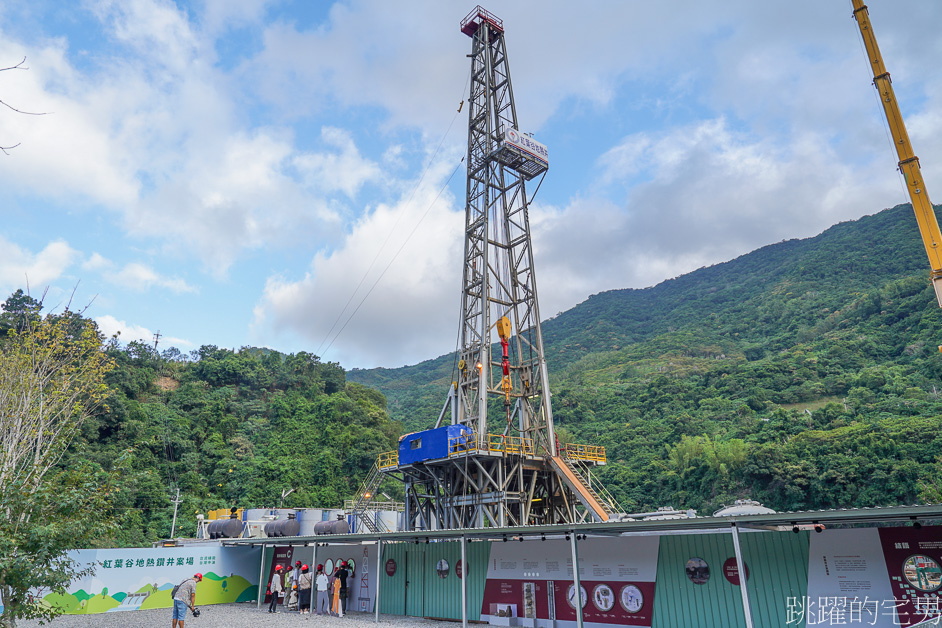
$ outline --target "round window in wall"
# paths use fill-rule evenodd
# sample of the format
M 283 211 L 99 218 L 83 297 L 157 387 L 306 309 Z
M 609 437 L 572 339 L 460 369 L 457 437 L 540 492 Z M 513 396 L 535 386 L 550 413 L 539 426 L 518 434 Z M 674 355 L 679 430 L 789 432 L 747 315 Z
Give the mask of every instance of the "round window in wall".
M 939 564 L 933 558 L 923 555 L 913 555 L 906 559 L 902 566 L 903 575 L 910 585 L 923 592 L 934 592 L 942 587 L 942 571 Z
M 611 587 L 606 584 L 599 584 L 594 587 L 592 597 L 593 603 L 597 609 L 603 612 L 611 611 L 615 604 L 615 595 Z
M 447 560 L 442 558 L 436 563 L 436 571 L 439 577 L 444 579 L 448 576 L 450 568 L 449 564 Z
M 346 560 L 347 564 L 347 568 L 351 577 L 352 576 L 354 575 L 356 565 L 354 559 L 350 558 Z
M 704 559 L 697 557 L 693 557 L 688 560 L 685 568 L 685 572 L 690 581 L 698 585 L 703 585 L 710 579 L 710 569 L 708 564 Z
M 325 563 L 325 574 L 329 576 L 333 575 L 334 567 L 334 563 L 333 559 L 328 559 Z

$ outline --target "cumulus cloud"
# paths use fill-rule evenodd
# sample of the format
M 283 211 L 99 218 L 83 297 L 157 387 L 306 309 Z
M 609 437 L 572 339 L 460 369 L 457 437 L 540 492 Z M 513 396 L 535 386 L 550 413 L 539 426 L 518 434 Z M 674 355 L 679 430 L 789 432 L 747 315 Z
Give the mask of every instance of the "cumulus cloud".
M 363 185 L 370 181 L 379 179 L 381 172 L 377 164 L 361 156 L 349 132 L 335 127 L 323 127 L 321 136 L 327 145 L 337 148 L 339 152 L 329 153 L 310 153 L 298 155 L 294 160 L 294 164 L 308 185 L 319 193 L 340 191 L 352 199 Z
M 56 240 L 47 244 L 39 253 L 34 253 L 0 236 L 0 250 L 4 251 L 0 259 L 0 285 L 5 293 L 9 293 L 19 288 L 25 288 L 28 283 L 31 287 L 42 289 L 61 277 L 80 257 L 80 253 L 63 240 Z
M 881 209 L 873 200 L 882 199 L 890 207 L 899 194 L 892 172 L 880 177 L 880 164 L 853 168 L 843 163 L 823 139 L 810 134 L 794 137 L 788 145 L 734 131 L 719 117 L 658 134 L 643 133 L 630 135 L 599 159 L 601 183 L 609 184 L 632 180 L 621 203 L 601 197 L 575 198 L 566 207 L 536 206 L 531 222 L 540 277 L 553 277 L 548 289 L 540 288 L 545 313 L 553 313 L 598 291 L 622 287 L 645 287 L 698 268 L 731 259 L 773 241 L 814 235 L 833 224 Z
M 129 290 L 143 292 L 155 287 L 165 288 L 175 293 L 192 293 L 198 290 L 182 279 L 174 277 L 164 277 L 145 264 L 139 263 L 130 263 L 116 271 L 109 271 L 103 274 L 107 280 Z
M 9 193 L 34 193 L 63 202 L 102 206 L 113 213 L 128 234 L 156 242 L 177 260 L 199 259 L 207 271 L 221 278 L 248 251 L 312 240 L 323 245 L 337 232 L 339 217 L 349 214 L 342 201 L 356 194 L 365 182 L 379 178 L 379 167 L 359 153 L 349 133 L 328 126 L 324 133 L 325 151 L 300 150 L 289 127 L 253 125 L 237 106 L 238 92 L 223 71 L 213 66 L 212 43 L 175 4 L 159 0 L 136 0 L 129 2 L 102 1 L 92 5 L 105 33 L 128 53 L 123 57 L 77 67 L 64 40 L 46 41 L 44 47 L 30 49 L 31 71 L 14 73 L 4 87 L 16 93 L 21 107 L 53 112 L 44 117 L 0 116 L 0 137 L 22 142 L 15 156 L 0 173 L 0 182 Z M 28 48 L 8 32 L 0 32 L 0 58 L 21 58 Z M 252 15 L 262 7 L 247 4 L 243 15 Z
M 91 256 L 82 263 L 82 269 L 91 271 L 105 269 L 113 267 L 113 263 L 98 252 L 94 252 Z
M 100 331 L 107 337 L 117 336 L 122 343 L 127 343 L 133 341 L 139 341 L 149 344 L 154 341 L 155 333 L 145 326 L 130 324 L 111 315 L 104 315 L 93 318 Z M 185 339 L 161 335 L 164 346 L 192 347 L 193 343 Z
M 5 242 L 0 278 L 17 287 L 28 270 L 31 281 L 62 276 L 72 264 L 128 288 L 191 294 L 193 261 L 221 284 L 235 266 L 249 259 L 267 283 L 255 306 L 254 332 L 260 341 L 298 339 L 316 349 L 340 315 L 356 280 L 368 275 L 349 306 L 354 309 L 438 190 L 429 184 L 412 200 L 402 179 L 416 178 L 431 145 L 464 153 L 466 111 L 454 113 L 467 91 L 469 39 L 457 31 L 465 9 L 446 3 L 344 0 L 293 21 L 285 4 L 267 0 L 205 0 L 182 7 L 170 0 L 94 0 L 88 38 L 107 42 L 102 49 L 63 36 L 30 38 L 5 15 L 0 17 L 0 60 L 29 56 L 31 71 L 3 73 L 4 87 L 23 109 L 52 112 L 42 118 L 0 114 L 0 142 L 22 144 L 0 172 L 0 184 L 11 198 L 43 203 L 118 228 L 134 252 L 121 254 L 91 243 L 99 251 L 84 259 L 60 239 L 37 253 Z M 900 190 L 853 20 L 848 5 L 805 0 L 775 5 L 745 0 L 722 2 L 629 3 L 603 0 L 573 9 L 561 0 L 546 0 L 537 12 L 526 2 L 501 7 L 521 128 L 544 133 L 556 160 L 531 216 L 543 314 L 567 308 L 594 291 L 641 286 L 790 237 L 810 236 L 831 224 L 907 200 Z M 448 351 L 453 345 L 461 264 L 461 202 L 447 197 L 432 212 L 329 352 L 352 364 L 398 364 Z M 925 61 L 942 55 L 935 2 L 899 0 L 891 10 L 871 9 L 931 192 L 942 171 L 941 71 Z M 115 264 L 112 259 L 162 259 L 159 271 L 143 263 Z M 313 259 L 305 272 L 289 268 L 297 258 Z M 445 180 L 438 157 L 430 180 Z M 460 197 L 464 186 L 456 180 L 450 189 Z
M 301 338 L 310 351 L 347 365 L 405 364 L 429 357 L 431 347 L 440 347 L 454 337 L 460 285 L 463 213 L 456 211 L 453 198 L 446 193 L 438 198 L 438 190 L 448 173 L 439 166 L 429 173 L 428 182 L 393 206 L 382 204 L 362 218 L 334 251 L 317 253 L 304 277 L 296 279 L 279 275 L 270 276 L 256 308 L 253 329 L 256 336 L 273 342 L 290 335 Z

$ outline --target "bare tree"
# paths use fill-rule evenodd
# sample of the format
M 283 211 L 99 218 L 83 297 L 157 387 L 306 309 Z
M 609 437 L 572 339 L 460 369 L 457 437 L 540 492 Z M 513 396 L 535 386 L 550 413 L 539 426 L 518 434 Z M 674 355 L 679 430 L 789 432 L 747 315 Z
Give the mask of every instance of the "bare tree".
M 17 113 L 36 116 L 46 115 L 49 112 L 32 112 L 19 109 L 0 99 L 0 104 Z M 29 68 L 25 66 L 26 59 L 25 55 L 19 63 L 8 67 L 0 68 L 0 72 L 12 70 L 28 70 Z M 21 144 L 19 143 L 9 146 L 0 146 L 0 151 L 7 155 L 11 154 L 8 151 L 17 147 Z

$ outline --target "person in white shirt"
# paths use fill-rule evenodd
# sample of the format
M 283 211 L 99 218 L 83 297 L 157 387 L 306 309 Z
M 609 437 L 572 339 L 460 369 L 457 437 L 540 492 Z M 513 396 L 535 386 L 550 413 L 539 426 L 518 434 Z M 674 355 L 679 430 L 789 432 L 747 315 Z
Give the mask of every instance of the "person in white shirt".
M 325 614 L 329 614 L 328 589 L 329 578 L 323 571 L 323 564 L 317 565 L 317 574 L 315 579 L 316 595 L 316 604 L 315 609 L 317 615 Z
M 277 609 L 279 594 L 283 591 L 282 578 L 282 565 L 276 565 L 270 583 L 271 600 L 268 613 L 277 613 Z

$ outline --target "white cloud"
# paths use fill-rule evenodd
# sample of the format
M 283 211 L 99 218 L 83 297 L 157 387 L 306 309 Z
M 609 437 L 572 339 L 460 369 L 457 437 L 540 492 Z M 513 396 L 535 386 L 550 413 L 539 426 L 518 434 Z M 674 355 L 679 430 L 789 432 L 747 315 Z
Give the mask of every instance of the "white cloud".
M 469 39 L 457 30 L 467 8 L 448 3 L 342 0 L 299 15 L 293 6 L 271 0 L 126 0 L 90 0 L 98 25 L 84 12 L 71 16 L 90 32 L 51 31 L 51 39 L 30 35 L 30 28 L 63 28 L 55 19 L 20 25 L 9 11 L 0 16 L 0 60 L 29 55 L 30 72 L 3 72 L 3 89 L 23 109 L 53 112 L 46 116 L 0 115 L 0 144 L 23 142 L 0 171 L 0 183 L 13 206 L 50 207 L 40 219 L 95 253 L 84 259 L 60 238 L 38 253 L 5 245 L 0 278 L 18 287 L 25 272 L 55 279 L 77 262 L 89 274 L 133 288 L 192 294 L 193 259 L 220 281 L 236 266 L 248 294 L 257 295 L 262 277 L 268 277 L 266 292 L 255 305 L 257 338 L 321 341 L 384 240 L 393 238 L 359 293 L 370 285 L 433 195 L 430 187 L 409 203 L 401 177 L 415 177 L 444 134 L 445 151 L 463 153 L 468 109 L 454 113 L 467 88 Z M 896 160 L 881 130 L 883 124 L 848 5 L 805 0 L 776 5 L 750 1 L 633 3 L 603 0 L 573 10 L 560 0 L 546 0 L 535 13 L 530 2 L 502 6 L 519 119 L 524 129 L 545 133 L 557 163 L 531 213 L 544 315 L 567 308 L 594 291 L 651 283 L 783 238 L 814 234 L 830 224 L 906 200 L 892 171 Z M 461 202 L 437 206 L 329 353 L 360 363 L 401 363 L 447 351 L 453 344 L 460 274 Z M 931 192 L 942 173 L 942 71 L 926 61 L 942 55 L 937 2 L 900 0 L 891 8 L 870 9 Z M 160 272 L 148 265 L 115 263 L 109 260 L 160 259 Z M 432 179 L 444 180 L 439 156 Z M 453 181 L 450 190 L 463 195 L 463 183 Z M 314 258 L 306 270 L 291 265 Z
M 377 164 L 361 156 L 348 132 L 334 127 L 323 127 L 321 135 L 326 144 L 340 150 L 336 153 L 315 153 L 301 154 L 294 159 L 294 164 L 301 173 L 305 181 L 314 191 L 322 194 L 341 191 L 352 199 L 366 182 L 380 179 L 381 171 Z
M 563 208 L 536 205 L 531 222 L 539 277 L 553 277 L 548 286 L 539 286 L 545 314 L 553 314 L 597 292 L 622 287 L 645 287 L 704 266 L 732 259 L 766 244 L 788 238 L 813 236 L 831 225 L 902 202 L 892 172 L 880 176 L 881 165 L 848 167 L 822 138 L 810 134 L 794 137 L 788 145 L 731 131 L 721 117 L 658 134 L 632 134 L 599 159 L 601 182 L 633 181 L 623 202 L 613 202 L 602 197 L 576 198 Z
M 277 344 L 278 337 L 293 336 L 302 338 L 308 350 L 346 365 L 405 364 L 429 357 L 430 347 L 446 346 L 454 336 L 460 286 L 463 213 L 459 213 L 447 193 L 435 201 L 437 190 L 449 173 L 438 165 L 413 197 L 405 197 L 396 206 L 381 205 L 361 219 L 334 252 L 316 254 L 305 277 L 295 280 L 281 276 L 269 277 L 262 297 L 256 305 L 253 332 L 262 342 Z
M 145 326 L 130 324 L 111 315 L 103 315 L 94 319 L 100 330 L 106 337 L 111 337 L 117 334 L 121 342 L 125 344 L 132 341 L 139 341 L 149 344 L 153 344 L 155 333 Z M 162 345 L 167 346 L 190 347 L 194 344 L 186 339 L 161 335 Z
M 353 195 L 365 181 L 378 178 L 378 167 L 360 154 L 350 137 L 339 130 L 328 130 L 324 137 L 337 152 L 321 154 L 299 150 L 289 128 L 251 125 L 238 102 L 238 90 L 221 70 L 213 66 L 212 47 L 175 5 L 164 0 L 135 0 L 129 3 L 106 1 L 94 5 L 110 36 L 127 49 L 127 55 L 76 68 L 64 40 L 47 41 L 40 47 L 16 43 L 15 35 L 0 31 L 0 58 L 20 58 L 29 49 L 31 71 L 10 74 L 11 82 L 5 82 L 23 108 L 53 112 L 43 117 L 0 115 L 0 136 L 22 144 L 0 174 L 0 182 L 10 194 L 34 194 L 63 202 L 80 211 L 91 204 L 111 211 L 130 235 L 158 244 L 175 260 L 200 259 L 206 270 L 221 278 L 247 251 L 314 241 L 324 243 L 336 232 L 339 216 L 350 213 L 332 193 Z M 298 168 L 312 180 L 300 180 Z
M 82 263 L 82 268 L 89 271 L 100 270 L 113 267 L 114 263 L 109 260 L 97 252 L 94 252 L 89 258 Z
M 28 283 L 33 292 L 40 291 L 62 276 L 69 267 L 80 257 L 80 253 L 63 240 L 56 240 L 47 244 L 39 253 L 34 253 L 0 236 L 0 250 L 4 251 L 0 259 L 0 285 L 5 293 L 9 293 L 19 288 L 25 288 Z
M 200 52 L 201 42 L 191 26 L 187 14 L 169 0 L 98 0 L 90 5 L 102 21 L 110 24 L 112 35 L 124 44 L 129 46 L 158 64 L 153 73 L 171 82 L 187 71 Z M 160 73 L 161 66 L 166 69 L 166 73 Z
M 217 33 L 226 28 L 237 28 L 259 22 L 263 17 L 268 6 L 272 4 L 274 0 L 203 0 L 204 9 L 203 16 L 203 28 L 210 33 Z
M 143 292 L 155 287 L 165 288 L 175 293 L 190 293 L 197 292 L 196 288 L 188 284 L 182 279 L 174 277 L 164 277 L 148 266 L 140 263 L 129 263 L 119 270 L 104 273 L 105 278 L 109 281 L 127 289 L 138 292 Z

